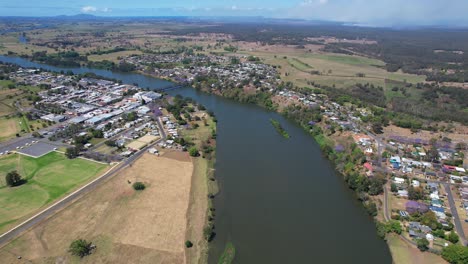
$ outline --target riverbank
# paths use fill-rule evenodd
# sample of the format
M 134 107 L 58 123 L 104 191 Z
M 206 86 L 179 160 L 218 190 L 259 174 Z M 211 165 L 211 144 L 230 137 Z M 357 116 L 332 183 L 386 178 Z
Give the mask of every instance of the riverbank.
M 328 119 L 317 118 L 317 109 L 310 109 L 302 108 L 298 111 L 292 111 L 288 108 L 279 109 L 279 107 L 271 106 L 267 107 L 264 103 L 266 100 L 260 101 L 254 101 L 256 105 L 272 110 L 286 117 L 301 126 L 303 130 L 313 137 L 320 147 L 322 153 L 327 159 L 331 161 L 335 168 L 343 177 L 349 188 L 356 191 L 356 196 L 371 217 L 376 221 L 382 221 L 383 199 L 382 195 L 385 182 L 385 174 L 371 179 L 376 182 L 381 186 L 379 190 L 375 191 L 368 190 L 372 184 L 366 176 L 357 176 L 364 173 L 360 165 L 365 157 L 364 153 L 356 145 L 352 137 L 351 133 L 344 131 L 335 131 L 335 127 L 331 127 Z M 213 91 L 205 87 L 201 91 L 221 96 L 241 102 L 242 95 L 236 96 L 225 95 L 222 91 L 217 90 Z M 413 254 L 420 254 L 419 258 L 427 260 L 427 256 L 441 260 L 440 257 L 427 254 L 414 250 Z M 392 252 L 401 252 L 401 249 L 396 249 L 395 243 L 391 243 L 386 240 L 388 247 L 392 249 Z M 353 186 L 353 181 L 361 181 L 365 183 L 361 186 Z M 278 130 L 277 126 L 270 119 L 270 121 L 280 134 L 284 137 L 282 130 Z M 398 262 L 398 258 L 393 262 L 397 264 L 405 262 Z M 308 118 L 314 122 L 309 122 Z M 364 192 L 359 189 L 365 189 Z
M 186 241 L 190 241 L 194 246 L 185 250 L 187 263 L 202 264 L 208 262 L 209 244 L 209 240 L 208 233 L 211 234 L 213 226 L 214 214 L 212 201 L 211 197 L 218 192 L 218 188 L 217 183 L 214 177 L 215 154 L 216 138 L 213 136 L 216 131 L 216 124 L 211 116 L 204 114 L 199 114 L 200 120 L 191 122 L 191 129 L 183 130 L 182 137 L 187 142 L 202 151 L 202 155 L 198 157 L 191 157 L 194 166 L 191 184 L 189 207 L 187 213 L 187 222 Z M 211 146 L 211 151 L 207 154 L 205 150 L 207 145 Z

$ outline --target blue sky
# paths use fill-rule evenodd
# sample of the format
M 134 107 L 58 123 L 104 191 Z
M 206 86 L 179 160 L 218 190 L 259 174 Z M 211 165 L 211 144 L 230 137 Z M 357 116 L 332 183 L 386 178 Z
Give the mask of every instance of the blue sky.
M 22 0 L 18 1 L 0 0 L 0 16 L 42 16 L 71 15 L 83 13 L 104 16 L 258 16 L 278 18 L 296 18 L 333 21 L 350 22 L 369 25 L 382 25 L 386 26 L 399 25 L 447 25 L 468 26 L 468 0 L 169 0 L 82 0 L 78 1 L 66 0 Z

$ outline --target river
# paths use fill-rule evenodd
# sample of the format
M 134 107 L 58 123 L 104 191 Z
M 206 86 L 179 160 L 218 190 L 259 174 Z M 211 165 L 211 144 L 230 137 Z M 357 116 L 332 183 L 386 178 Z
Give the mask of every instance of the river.
M 374 224 L 354 195 L 346 186 L 341 176 L 337 174 L 329 161 L 322 157 L 319 147 L 312 137 L 305 133 L 302 128 L 278 114 L 253 105 L 243 104 L 217 96 L 200 92 L 188 87 L 168 92 L 173 95 L 178 94 L 192 98 L 214 112 L 218 120 L 216 176 L 221 190 L 215 199 L 216 215 L 216 237 L 211 244 L 210 259 L 209 263 L 216 263 L 228 240 L 236 246 L 236 256 L 235 263 L 281 263 L 393 263 L 388 247 L 385 242 L 377 237 Z M 55 71 L 71 70 L 75 73 L 93 72 L 99 75 L 120 80 L 129 84 L 137 83 L 141 87 L 148 87 L 155 89 L 168 86 L 170 82 L 134 73 L 119 73 L 103 70 L 84 68 L 60 68 L 31 62 L 25 59 L 0 56 L 0 61 L 15 63 L 25 67 L 42 68 Z M 269 118 L 278 119 L 290 136 L 289 140 L 283 138 L 270 123 Z

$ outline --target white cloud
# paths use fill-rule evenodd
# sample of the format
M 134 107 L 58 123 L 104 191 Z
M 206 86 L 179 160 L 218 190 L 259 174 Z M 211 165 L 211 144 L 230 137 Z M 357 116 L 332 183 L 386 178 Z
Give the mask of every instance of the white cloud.
M 233 10 L 237 10 L 238 9 L 237 6 L 234 5 L 230 8 Z
M 97 8 L 93 6 L 85 6 L 81 8 L 81 10 L 83 13 L 87 13 L 96 12 L 97 10 Z
M 328 3 L 328 0 L 305 0 L 299 4 L 301 5 L 299 6 L 315 6 L 324 5 Z
M 112 9 L 108 8 L 109 7 L 102 8 L 98 8 L 94 6 L 84 6 L 81 8 L 81 12 L 84 13 L 91 13 L 100 12 L 107 13 L 112 12 Z

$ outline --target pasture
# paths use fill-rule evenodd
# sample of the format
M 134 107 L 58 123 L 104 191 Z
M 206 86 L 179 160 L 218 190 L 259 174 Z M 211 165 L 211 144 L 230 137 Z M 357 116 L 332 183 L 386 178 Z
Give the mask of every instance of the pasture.
M 388 72 L 382 67 L 386 64 L 382 61 L 357 55 L 349 55 L 328 53 L 317 51 L 310 52 L 303 49 L 292 49 L 288 47 L 285 53 L 270 52 L 269 50 L 254 51 L 242 50 L 238 53 L 257 56 L 263 59 L 265 63 L 278 66 L 282 77 L 286 81 L 290 81 L 299 86 L 309 86 L 308 82 L 313 82 L 317 84 L 331 86 L 335 85 L 338 88 L 346 88 L 358 83 L 369 83 L 386 88 L 386 80 L 401 82 L 416 83 L 424 81 L 425 76 L 420 75 L 408 74 L 400 72 Z

